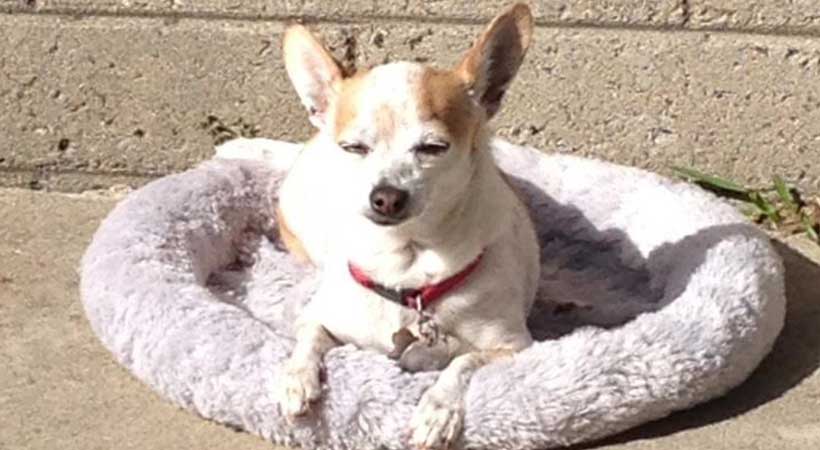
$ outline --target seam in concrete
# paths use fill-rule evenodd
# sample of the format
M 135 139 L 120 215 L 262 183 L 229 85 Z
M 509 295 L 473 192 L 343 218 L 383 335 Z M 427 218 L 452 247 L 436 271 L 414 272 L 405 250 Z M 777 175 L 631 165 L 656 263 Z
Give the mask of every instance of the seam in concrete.
M 44 195 L 84 201 L 115 201 L 119 200 L 129 193 L 130 189 L 126 187 L 117 186 L 117 187 L 98 189 L 90 189 L 79 192 L 67 192 L 44 190 L 35 190 L 26 188 L 14 187 L 0 187 L 0 196 L 7 195 Z
M 468 25 L 477 26 L 486 25 L 486 20 L 458 17 L 429 17 L 414 15 L 370 15 L 364 14 L 348 17 L 331 17 L 291 14 L 256 14 L 205 12 L 188 12 L 114 11 L 91 9 L 79 11 L 62 8 L 36 9 L 8 6 L 0 8 L 0 15 L 18 15 L 63 17 L 80 20 L 97 17 L 111 18 L 156 19 L 175 21 L 186 19 L 210 21 L 236 21 L 261 23 L 270 22 L 286 22 L 312 24 L 351 25 L 382 23 L 409 23 L 435 25 Z M 617 30 L 636 32 L 701 33 L 705 32 L 738 35 L 751 35 L 785 37 L 802 37 L 815 38 L 820 37 L 820 29 L 803 30 L 791 27 L 775 26 L 766 29 L 756 28 L 743 28 L 727 26 L 689 26 L 691 15 L 689 0 L 682 0 L 683 18 L 679 24 L 654 25 L 583 21 L 565 22 L 550 20 L 536 20 L 535 25 L 540 28 L 568 29 Z
M 115 178 L 120 177 L 132 177 L 149 179 L 153 179 L 169 175 L 177 172 L 162 172 L 118 170 L 77 170 L 60 168 L 42 167 L 24 167 L 17 166 L 13 167 L 0 167 L 0 173 L 17 173 L 36 175 L 40 177 L 51 174 L 60 175 L 83 175 Z

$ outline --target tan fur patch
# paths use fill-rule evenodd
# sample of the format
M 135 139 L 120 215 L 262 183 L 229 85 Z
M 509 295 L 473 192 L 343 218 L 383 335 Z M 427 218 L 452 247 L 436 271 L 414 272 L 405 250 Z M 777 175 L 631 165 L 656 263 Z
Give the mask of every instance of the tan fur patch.
M 449 134 L 458 142 L 471 144 L 482 122 L 480 111 L 473 107 L 463 80 L 453 71 L 442 70 L 426 67 L 423 72 L 418 86 L 410 86 L 416 94 L 422 120 L 432 120 L 441 122 Z M 358 115 L 358 105 L 363 101 L 362 96 L 367 83 L 366 76 L 368 71 L 360 71 L 352 76 L 340 81 L 337 85 L 336 113 L 334 119 L 335 136 L 337 140 L 343 136 L 345 130 Z M 384 106 L 376 112 L 374 125 L 378 131 L 378 135 L 388 139 L 396 133 L 400 120 L 389 106 Z
M 463 81 L 455 72 L 429 68 L 425 68 L 422 78 L 419 93 L 419 102 L 422 117 L 427 120 L 437 120 L 442 122 L 451 136 L 463 143 L 472 143 L 481 124 L 481 119 L 472 106 Z
M 361 93 L 365 86 L 365 77 L 369 70 L 360 70 L 351 76 L 338 82 L 336 88 L 338 94 L 336 101 L 336 111 L 334 119 L 334 126 L 336 139 L 338 140 L 343 131 L 354 120 L 358 113 L 358 105 Z
M 289 252 L 297 258 L 300 262 L 313 264 L 302 243 L 296 235 L 292 231 L 288 225 L 280 208 L 277 207 L 276 212 L 277 223 L 279 232 L 279 236 L 282 241 Z

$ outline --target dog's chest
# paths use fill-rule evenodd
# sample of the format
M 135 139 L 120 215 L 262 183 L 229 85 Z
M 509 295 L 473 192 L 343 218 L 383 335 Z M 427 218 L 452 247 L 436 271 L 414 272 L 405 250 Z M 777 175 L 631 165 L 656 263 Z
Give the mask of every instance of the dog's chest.
M 326 290 L 315 305 L 323 325 L 335 338 L 345 343 L 351 343 L 359 347 L 372 349 L 385 353 L 390 352 L 393 348 L 393 334 L 417 320 L 417 313 L 413 310 L 387 300 L 371 291 L 352 283 L 346 283 L 336 286 L 336 293 Z

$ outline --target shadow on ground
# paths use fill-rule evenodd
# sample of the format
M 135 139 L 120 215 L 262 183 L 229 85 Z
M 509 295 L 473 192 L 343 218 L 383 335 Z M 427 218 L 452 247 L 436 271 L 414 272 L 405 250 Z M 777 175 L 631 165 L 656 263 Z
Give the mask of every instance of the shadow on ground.
M 742 414 L 781 396 L 817 370 L 820 365 L 820 304 L 818 298 L 820 267 L 809 259 L 784 244 L 775 241 L 774 245 L 784 260 L 786 271 L 787 310 L 784 329 L 778 338 L 772 351 L 746 382 L 721 398 L 595 443 L 574 447 L 578 450 L 670 435 L 682 431 L 724 421 Z

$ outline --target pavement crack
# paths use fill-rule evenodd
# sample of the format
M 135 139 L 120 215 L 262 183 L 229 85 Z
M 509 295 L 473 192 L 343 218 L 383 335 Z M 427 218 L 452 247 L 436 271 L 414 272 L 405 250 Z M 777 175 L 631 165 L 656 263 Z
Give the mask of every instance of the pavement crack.
M 680 6 L 682 18 L 681 25 L 683 27 L 688 27 L 691 17 L 691 6 L 688 0 L 681 0 Z

